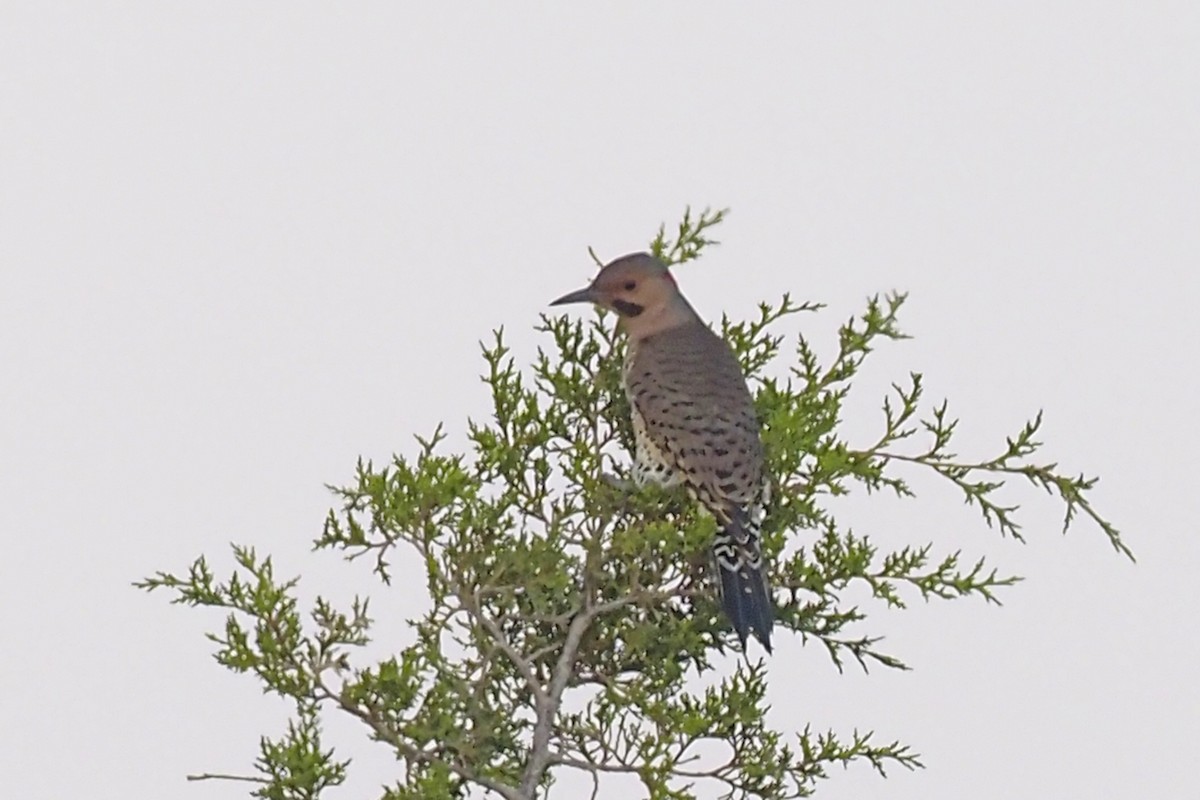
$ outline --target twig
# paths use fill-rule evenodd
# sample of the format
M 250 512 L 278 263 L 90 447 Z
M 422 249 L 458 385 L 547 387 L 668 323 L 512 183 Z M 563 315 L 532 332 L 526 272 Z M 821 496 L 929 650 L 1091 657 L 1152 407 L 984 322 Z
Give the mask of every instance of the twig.
M 270 783 L 269 779 L 253 776 L 246 776 L 216 773 L 204 773 L 200 774 L 187 775 L 185 780 L 192 781 L 219 780 L 245 782 L 264 784 Z

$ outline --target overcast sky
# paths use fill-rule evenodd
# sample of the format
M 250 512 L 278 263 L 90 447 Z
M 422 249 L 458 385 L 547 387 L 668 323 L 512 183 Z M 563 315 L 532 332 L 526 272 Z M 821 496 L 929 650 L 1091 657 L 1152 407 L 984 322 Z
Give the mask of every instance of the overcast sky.
M 913 745 L 928 768 L 881 781 L 864 767 L 834 772 L 820 798 L 1197 798 L 1200 737 L 1196 354 L 1200 333 L 1194 310 L 1200 238 L 1200 7 L 1193 3 L 799 3 L 743 10 L 671 2 L 584 11 L 571 4 L 507 4 L 431 12 L 439 4 L 4 2 L 0 12 L 0 595 L 0 760 L 8 798 L 243 798 L 244 785 L 183 782 L 187 772 L 247 772 L 260 735 L 279 733 L 284 707 L 212 662 L 203 635 L 222 620 L 132 590 L 130 581 L 208 553 L 225 570 L 230 540 L 275 553 L 281 574 L 304 573 L 306 592 L 373 594 L 381 647 L 405 643 L 401 621 L 421 597 L 378 588 L 364 566 L 306 552 L 332 499 L 322 485 L 349 480 L 357 456 L 386 457 L 443 420 L 456 435 L 487 407 L 477 343 L 503 324 L 520 355 L 532 353 L 545 303 L 590 278 L 589 244 L 606 258 L 640 248 L 689 204 L 732 207 L 717 250 L 676 273 L 695 306 L 708 317 L 741 316 L 786 291 L 830 306 L 801 325 L 827 355 L 835 327 L 875 291 L 909 290 L 902 323 L 916 338 L 878 352 L 846 428 L 864 441 L 878 429 L 877 399 L 890 382 L 918 369 L 964 419 L 960 453 L 984 457 L 1041 407 L 1048 455 L 1068 471 L 1102 475 L 1094 500 L 1124 531 L 1140 562 L 1127 563 L 1087 524 L 1061 537 L 1057 506 L 1027 491 L 1027 546 L 997 540 L 946 486 L 921 481 L 922 500 L 901 505 L 854 495 L 836 508 L 862 532 L 993 556 L 998 567 L 1027 576 L 998 609 L 975 600 L 924 605 L 873 622 L 914 672 L 837 675 L 822 651 L 781 634 L 770 677 L 776 725 L 870 729 Z M 330 720 L 331 737 L 362 764 L 339 797 L 373 797 L 396 765 L 350 721 Z

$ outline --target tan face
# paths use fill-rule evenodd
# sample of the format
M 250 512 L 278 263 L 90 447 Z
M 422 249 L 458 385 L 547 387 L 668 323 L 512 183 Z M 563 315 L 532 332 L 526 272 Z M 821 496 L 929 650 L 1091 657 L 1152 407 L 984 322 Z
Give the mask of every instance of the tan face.
M 646 253 L 637 253 L 617 259 L 604 267 L 589 287 L 564 296 L 550 304 L 555 305 L 577 302 L 591 302 L 613 310 L 626 319 L 636 318 L 648 312 L 653 313 L 666 307 L 677 292 L 673 278 L 664 266 L 658 260 Z

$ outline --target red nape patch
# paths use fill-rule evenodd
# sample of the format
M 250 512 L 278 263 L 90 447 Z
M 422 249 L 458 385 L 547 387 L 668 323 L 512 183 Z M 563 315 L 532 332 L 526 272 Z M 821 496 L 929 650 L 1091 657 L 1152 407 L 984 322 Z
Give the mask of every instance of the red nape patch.
M 668 280 L 672 285 L 677 287 L 677 284 L 675 278 L 669 270 L 665 271 L 665 275 Z

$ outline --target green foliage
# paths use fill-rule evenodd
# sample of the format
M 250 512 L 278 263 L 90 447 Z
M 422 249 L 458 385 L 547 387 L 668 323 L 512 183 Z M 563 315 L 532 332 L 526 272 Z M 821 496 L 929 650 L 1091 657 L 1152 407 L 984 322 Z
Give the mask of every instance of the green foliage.
M 692 798 L 717 786 L 726 798 L 789 798 L 810 796 L 831 765 L 864 762 L 875 768 L 921 766 L 915 754 L 901 743 L 876 744 L 872 734 L 779 730 L 765 709 L 766 671 L 756 656 L 715 675 L 713 657 L 734 643 L 714 600 L 705 547 L 715 526 L 682 492 L 619 490 L 633 440 L 618 377 L 624 344 L 600 315 L 544 317 L 537 329 L 545 342 L 528 370 L 516 364 L 500 331 L 482 348 L 493 413 L 468 424 L 469 451 L 447 453 L 441 428 L 384 466 L 360 461 L 315 547 L 370 561 L 381 581 L 390 583 L 392 558 L 417 556 L 424 567 L 431 607 L 411 625 L 411 644 L 374 665 L 354 659 L 371 626 L 366 601 L 356 598 L 344 613 L 319 598 L 304 621 L 291 580 L 282 580 L 251 549 L 235 548 L 238 571 L 221 584 L 201 557 L 183 578 L 162 572 L 138 586 L 173 590 L 175 602 L 226 609 L 225 633 L 212 635 L 219 664 L 255 674 L 266 690 L 294 702 L 297 718 L 278 743 L 264 739 L 257 766 L 260 798 L 309 798 L 343 781 L 346 767 L 319 743 L 318 708 L 348 712 L 403 762 L 404 772 L 385 800 L 460 798 L 477 791 L 514 800 L 548 796 L 561 770 L 580 770 L 600 786 L 606 774 L 634 775 L 651 798 Z M 839 429 L 852 382 L 872 349 L 903 336 L 896 319 L 905 295 L 869 299 L 865 313 L 840 326 L 837 352 L 825 362 L 802 336 L 789 357 L 787 318 L 821 308 L 784 297 L 747 322 L 721 322 L 755 387 L 771 473 L 779 486 L 764 529 L 781 627 L 822 645 L 840 671 L 848 656 L 861 666 L 906 667 L 865 626 L 869 610 L 843 601 L 847 588 L 861 584 L 881 605 L 902 609 L 910 598 L 981 597 L 988 602 L 1019 579 L 933 545 L 890 547 L 846 529 L 836 518 L 834 498 L 860 487 L 911 498 L 915 491 L 896 465 L 929 471 L 957 487 L 991 527 L 1020 539 L 1017 508 L 993 499 L 1011 477 L 1022 477 L 1063 501 L 1067 527 L 1082 513 L 1096 522 L 1120 553 L 1129 554 L 1116 529 L 1094 511 L 1086 496 L 1096 479 L 1059 474 L 1055 465 L 1036 463 L 1040 414 L 1009 440 L 999 457 L 961 461 L 949 449 L 956 427 L 944 402 L 923 413 L 921 376 L 913 373 L 884 400 L 882 434 L 868 447 L 848 442 Z M 714 242 L 707 235 L 724 212 L 688 213 L 672 238 L 661 228 L 651 249 L 674 264 L 693 259 Z

